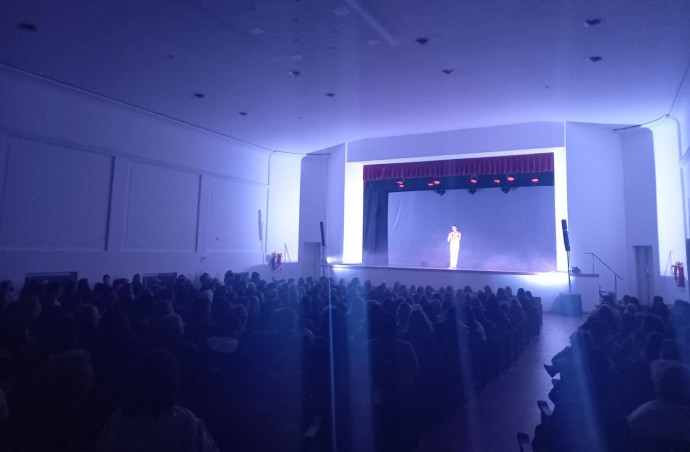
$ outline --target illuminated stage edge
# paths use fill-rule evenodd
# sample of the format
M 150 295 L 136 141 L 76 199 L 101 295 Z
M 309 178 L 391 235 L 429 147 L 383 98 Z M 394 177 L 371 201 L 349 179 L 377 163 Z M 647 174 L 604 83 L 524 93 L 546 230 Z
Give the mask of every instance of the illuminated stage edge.
M 357 277 L 362 281 L 369 280 L 376 285 L 384 282 L 388 285 L 393 285 L 396 281 L 406 285 L 430 285 L 435 288 L 450 285 L 459 290 L 467 285 L 476 290 L 488 285 L 495 290 L 499 287 L 511 286 L 514 293 L 521 287 L 532 292 L 535 297 L 541 297 L 545 312 L 551 309 L 560 292 L 568 292 L 568 279 L 567 272 L 538 272 L 498 271 L 463 269 L 450 270 L 445 268 L 376 266 L 357 264 L 329 264 L 330 277 L 350 279 Z M 590 313 L 598 303 L 600 278 L 597 274 L 572 276 L 572 291 L 582 295 L 582 310 Z

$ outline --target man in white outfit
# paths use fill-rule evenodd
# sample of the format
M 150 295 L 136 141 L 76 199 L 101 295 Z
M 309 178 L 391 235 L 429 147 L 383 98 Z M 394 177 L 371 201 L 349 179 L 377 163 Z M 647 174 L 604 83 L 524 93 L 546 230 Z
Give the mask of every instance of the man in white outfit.
M 452 225 L 451 231 L 448 235 L 447 241 L 449 242 L 450 246 L 450 264 L 449 269 L 457 269 L 457 264 L 460 247 L 461 234 L 458 230 L 456 225 Z

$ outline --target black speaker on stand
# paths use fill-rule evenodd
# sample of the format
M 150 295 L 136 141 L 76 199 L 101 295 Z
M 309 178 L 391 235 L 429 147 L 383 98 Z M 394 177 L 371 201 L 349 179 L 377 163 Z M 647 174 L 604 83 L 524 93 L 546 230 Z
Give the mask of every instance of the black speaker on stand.
M 320 223 L 321 250 L 321 262 L 322 276 L 326 276 L 326 268 L 327 264 L 326 247 L 324 227 L 324 223 L 322 220 Z
M 561 220 L 564 247 L 566 251 L 567 259 L 568 287 L 568 293 L 560 293 L 556 303 L 554 311 L 558 312 L 566 316 L 579 317 L 582 315 L 582 311 L 581 294 L 571 292 L 572 290 L 570 260 L 570 249 L 571 251 L 567 222 L 566 218 Z

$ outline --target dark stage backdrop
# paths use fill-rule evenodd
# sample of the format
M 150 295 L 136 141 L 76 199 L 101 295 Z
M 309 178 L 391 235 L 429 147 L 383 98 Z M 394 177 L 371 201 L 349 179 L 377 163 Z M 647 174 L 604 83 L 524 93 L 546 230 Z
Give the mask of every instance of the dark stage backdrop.
M 554 186 L 538 186 L 534 187 L 520 187 L 505 195 L 499 188 L 483 189 L 472 195 L 466 190 L 449 190 L 442 196 L 430 191 L 390 192 L 388 200 L 388 264 L 392 266 L 412 266 L 447 267 L 449 263 L 449 247 L 446 238 L 452 224 L 457 224 L 462 235 L 458 268 L 503 271 L 552 271 L 556 269 L 556 239 Z

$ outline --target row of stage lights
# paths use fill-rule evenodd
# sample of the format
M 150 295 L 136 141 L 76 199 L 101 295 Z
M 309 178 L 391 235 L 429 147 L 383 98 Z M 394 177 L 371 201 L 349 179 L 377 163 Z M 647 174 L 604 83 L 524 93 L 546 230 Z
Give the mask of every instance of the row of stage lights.
M 431 180 L 426 184 L 430 187 L 438 186 L 442 184 L 440 180 Z M 470 184 L 478 184 L 478 176 L 471 176 L 469 180 Z M 400 189 L 405 188 L 405 184 L 404 180 L 398 180 L 397 184 Z M 505 181 L 511 183 L 515 181 L 515 176 L 506 176 Z M 499 185 L 503 182 L 501 179 L 497 178 L 493 180 L 494 184 Z M 535 177 L 531 179 L 531 183 L 538 183 L 539 179 Z

